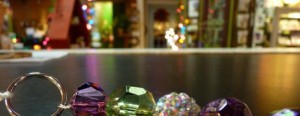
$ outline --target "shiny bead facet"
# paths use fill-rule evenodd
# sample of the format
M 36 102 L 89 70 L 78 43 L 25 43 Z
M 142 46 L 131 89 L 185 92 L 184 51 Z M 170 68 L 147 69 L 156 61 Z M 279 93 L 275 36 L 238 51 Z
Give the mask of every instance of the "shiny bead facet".
M 143 88 L 130 86 L 125 86 L 127 87 L 124 87 L 115 91 L 109 96 L 110 98 L 107 104 L 107 113 L 109 116 L 113 116 L 126 115 L 126 116 L 131 115 L 143 115 L 152 116 L 154 111 L 155 103 L 154 99 L 151 93 Z
M 103 90 L 95 84 L 93 83 L 87 82 L 78 88 L 71 101 L 71 109 L 72 111 L 76 116 L 89 115 L 105 116 L 105 109 L 106 105 L 105 102 L 107 98 Z
M 157 116 L 198 116 L 200 111 L 200 108 L 196 103 L 194 99 L 189 97 L 187 94 L 183 93 L 178 94 L 174 92 L 161 97 L 158 101 L 155 109 L 156 113 L 154 114 Z
M 300 114 L 300 109 L 295 109 L 297 108 L 292 109 L 286 108 L 281 110 L 275 111 L 273 113 L 272 112 L 270 116 L 299 116 Z
M 222 99 L 218 99 L 209 103 L 203 108 L 201 112 L 201 116 L 252 116 L 251 110 L 248 107 L 245 103 L 235 98 L 224 98 Z

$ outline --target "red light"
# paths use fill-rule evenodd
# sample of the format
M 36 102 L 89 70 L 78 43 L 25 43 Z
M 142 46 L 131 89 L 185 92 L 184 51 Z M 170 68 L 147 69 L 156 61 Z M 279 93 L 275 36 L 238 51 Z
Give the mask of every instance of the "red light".
M 51 38 L 47 37 L 46 36 L 45 41 L 49 41 L 50 39 Z
M 47 45 L 47 41 L 43 41 L 43 45 L 46 46 Z
M 51 47 L 47 47 L 47 50 L 52 50 L 52 48 Z
M 209 9 L 209 13 L 212 14 L 214 14 L 214 10 L 213 9 Z
M 180 20 L 184 20 L 185 19 L 184 16 L 180 16 Z
M 181 11 L 178 7 L 176 11 L 178 13 L 180 13 Z

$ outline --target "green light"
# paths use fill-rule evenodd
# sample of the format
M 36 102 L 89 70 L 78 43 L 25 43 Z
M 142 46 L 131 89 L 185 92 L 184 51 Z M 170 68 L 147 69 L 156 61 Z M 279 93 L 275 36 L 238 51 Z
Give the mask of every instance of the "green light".
M 96 26 L 102 35 L 103 32 L 109 33 L 107 34 L 112 34 L 113 18 L 113 6 L 112 2 L 95 2 L 95 9 L 97 13 L 96 13 L 95 17 L 96 21 L 94 22 L 97 22 Z

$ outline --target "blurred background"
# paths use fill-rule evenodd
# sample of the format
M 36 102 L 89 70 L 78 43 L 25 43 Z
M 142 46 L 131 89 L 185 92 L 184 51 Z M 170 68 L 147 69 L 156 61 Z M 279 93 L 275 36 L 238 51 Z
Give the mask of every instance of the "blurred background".
M 4 90 L 17 77 L 33 71 L 42 72 L 58 78 L 63 83 L 70 98 L 76 88 L 84 82 L 91 82 L 98 83 L 108 94 L 120 87 L 127 85 L 134 85 L 146 88 L 153 92 L 156 100 L 161 96 L 172 91 L 185 92 L 194 97 L 198 104 L 202 106 L 214 99 L 228 97 L 235 97 L 247 103 L 255 115 L 260 116 L 285 107 L 299 107 L 300 93 L 299 89 L 300 81 L 299 75 L 300 59 L 300 0 L 0 0 L 0 69 L 2 73 L 0 80 L 0 90 Z M 37 80 L 24 86 L 20 86 L 19 95 L 15 99 L 21 112 L 32 116 L 33 111 L 39 115 L 49 114 L 56 110 L 57 103 L 55 96 L 60 93 L 48 95 L 56 88 L 50 88 Z M 8 115 L 3 102 L 0 106 L 0 115 Z M 30 93 L 27 98 L 24 93 Z M 40 94 L 31 94 L 32 91 Z M 70 112 L 65 112 L 67 116 Z
M 0 7 L 0 26 L 1 38 L 0 45 L 1 49 L 32 49 L 36 50 L 47 49 L 68 49 L 91 48 L 99 49 L 112 48 L 169 48 L 175 50 L 187 48 L 258 48 L 281 47 L 300 47 L 300 0 L 1 0 Z

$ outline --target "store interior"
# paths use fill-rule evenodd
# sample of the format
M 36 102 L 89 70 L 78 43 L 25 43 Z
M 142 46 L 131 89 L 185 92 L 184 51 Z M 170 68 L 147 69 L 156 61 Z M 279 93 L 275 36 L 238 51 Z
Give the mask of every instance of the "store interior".
M 166 0 L 162 1 L 158 0 L 73 0 L 69 1 L 63 0 L 2 0 L 0 3 L 1 48 L 2 49 L 37 50 L 50 49 L 91 49 L 134 48 L 166 48 L 170 49 L 201 48 L 273 48 L 300 47 L 300 19 L 299 15 L 300 11 L 300 0 L 212 0 L 208 1 L 194 0 Z
M 59 115 L 64 116 L 106 116 L 209 116 L 300 116 L 300 93 L 299 88 L 300 76 L 300 0 L 0 0 L 0 115 L 27 116 Z

